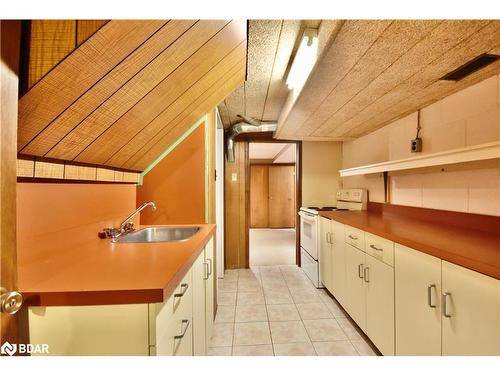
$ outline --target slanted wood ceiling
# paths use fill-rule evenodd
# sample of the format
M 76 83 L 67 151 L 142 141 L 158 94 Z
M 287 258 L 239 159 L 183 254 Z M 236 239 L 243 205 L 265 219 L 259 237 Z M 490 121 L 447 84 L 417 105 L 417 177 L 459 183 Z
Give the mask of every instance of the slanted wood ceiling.
M 18 153 L 28 155 L 138 170 L 143 170 L 194 123 L 229 94 L 244 81 L 246 72 L 246 21 L 212 20 L 113 21 L 108 22 L 38 81 L 19 101 Z
M 326 52 L 316 65 L 299 97 L 289 109 L 281 113 L 276 136 L 281 139 L 340 140 L 355 138 L 368 133 L 431 103 L 499 72 L 500 62 L 496 62 L 458 82 L 443 81 L 438 79 L 481 54 L 489 52 L 498 54 L 500 50 L 500 21 L 478 20 L 382 20 L 364 21 L 351 20 L 345 21 Z
M 286 75 L 290 67 L 290 61 L 296 50 L 302 34 L 305 27 L 320 28 L 320 52 L 323 50 L 341 22 L 336 20 L 249 20 L 248 65 L 247 80 L 230 95 L 218 106 L 223 124 L 227 127 L 241 120 L 236 116 L 240 114 L 266 121 L 277 121 L 287 98 L 289 91 L 285 83 Z

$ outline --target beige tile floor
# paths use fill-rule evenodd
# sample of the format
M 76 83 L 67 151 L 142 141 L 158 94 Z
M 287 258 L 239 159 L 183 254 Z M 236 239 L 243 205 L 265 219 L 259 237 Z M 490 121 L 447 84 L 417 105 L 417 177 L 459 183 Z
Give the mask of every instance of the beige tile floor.
M 301 269 L 294 265 L 283 266 L 262 266 L 249 269 L 231 270 L 226 271 L 225 278 L 218 280 L 218 310 L 215 321 L 214 332 L 209 345 L 209 355 L 236 356 L 250 355 L 255 356 L 305 356 L 322 355 L 326 356 L 377 355 L 368 341 L 333 298 L 324 290 L 314 288 Z
M 290 265 L 294 265 L 296 261 L 296 248 L 295 229 L 249 229 L 249 260 L 251 266 Z

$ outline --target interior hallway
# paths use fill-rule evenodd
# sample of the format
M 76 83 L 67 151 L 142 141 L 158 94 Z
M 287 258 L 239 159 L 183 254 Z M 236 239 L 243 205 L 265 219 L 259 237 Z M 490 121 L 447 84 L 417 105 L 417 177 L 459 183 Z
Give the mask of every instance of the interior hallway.
M 295 229 L 249 229 L 249 259 L 251 267 L 258 266 L 296 265 L 296 256 Z
M 255 267 L 250 269 L 226 270 L 225 278 L 218 281 L 218 308 L 212 337 L 209 343 L 209 355 L 237 356 L 250 355 L 282 356 L 287 355 L 299 356 L 332 355 L 377 355 L 374 351 L 334 299 L 325 291 L 314 288 L 301 269 L 293 265 L 285 266 Z

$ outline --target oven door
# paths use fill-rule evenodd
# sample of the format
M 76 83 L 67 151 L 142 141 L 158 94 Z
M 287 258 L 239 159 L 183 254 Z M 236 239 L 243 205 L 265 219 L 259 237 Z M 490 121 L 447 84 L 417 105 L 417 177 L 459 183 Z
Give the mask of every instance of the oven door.
M 318 232 L 319 224 L 317 215 L 310 214 L 303 211 L 299 211 L 301 227 L 300 230 L 300 245 L 314 260 L 318 260 Z

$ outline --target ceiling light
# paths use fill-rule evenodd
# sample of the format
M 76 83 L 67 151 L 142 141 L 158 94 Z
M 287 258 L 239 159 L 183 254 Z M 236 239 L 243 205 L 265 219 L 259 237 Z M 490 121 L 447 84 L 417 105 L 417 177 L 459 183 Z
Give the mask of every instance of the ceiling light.
M 304 32 L 302 40 L 293 61 L 291 68 L 287 77 L 286 83 L 289 89 L 294 91 L 294 95 L 298 94 L 304 85 L 317 59 L 318 45 L 318 29 L 306 28 Z

